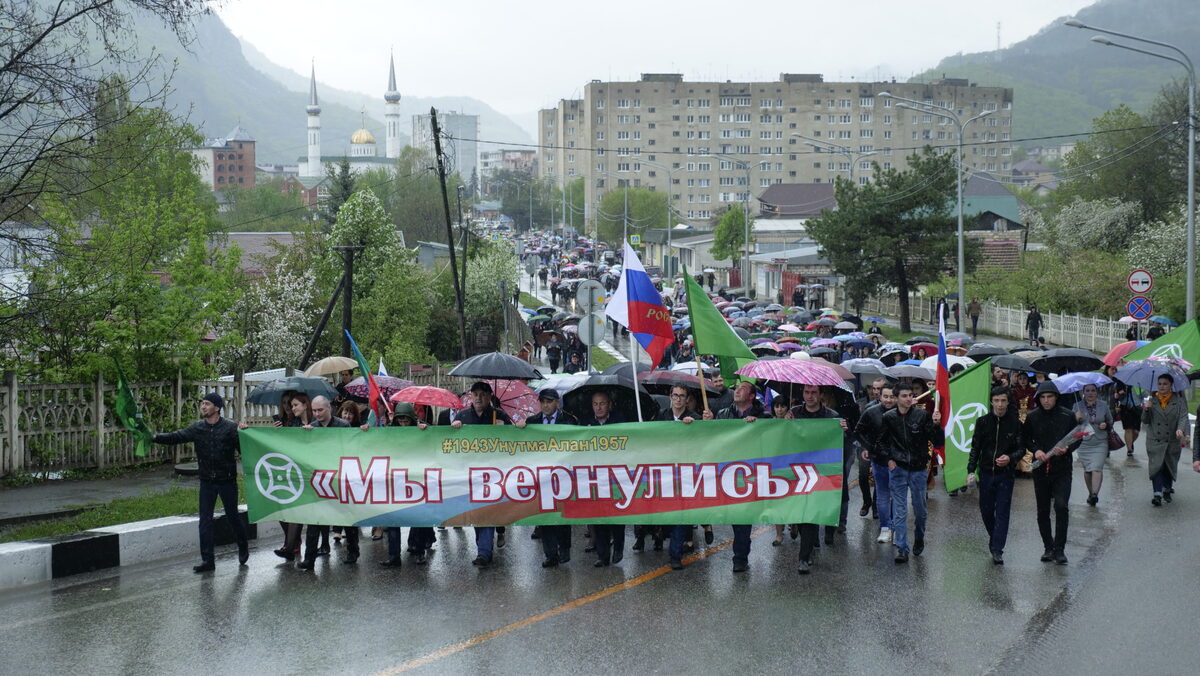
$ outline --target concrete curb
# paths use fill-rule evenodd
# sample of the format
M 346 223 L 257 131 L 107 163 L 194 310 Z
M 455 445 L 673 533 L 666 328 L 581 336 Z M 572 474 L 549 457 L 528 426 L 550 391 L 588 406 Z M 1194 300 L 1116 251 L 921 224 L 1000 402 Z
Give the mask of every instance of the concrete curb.
M 0 590 L 23 587 L 86 572 L 153 561 L 197 552 L 199 516 L 173 516 L 105 527 L 73 534 L 20 542 L 0 543 Z M 232 529 L 223 512 L 214 516 L 214 541 L 217 547 L 236 543 Z M 240 505 L 239 512 L 250 539 L 257 539 L 257 524 L 248 522 L 245 505 Z

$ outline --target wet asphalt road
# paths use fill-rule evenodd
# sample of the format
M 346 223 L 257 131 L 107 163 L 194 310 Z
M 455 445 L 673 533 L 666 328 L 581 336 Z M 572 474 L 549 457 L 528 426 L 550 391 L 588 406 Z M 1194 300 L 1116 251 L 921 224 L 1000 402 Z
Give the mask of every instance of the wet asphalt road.
M 680 573 L 668 570 L 664 552 L 629 553 L 620 565 L 596 570 L 579 528 L 570 564 L 543 571 L 539 543 L 529 540 L 530 528 L 513 529 L 493 568 L 479 571 L 468 563 L 475 553 L 470 529 L 443 531 L 430 564 L 387 571 L 376 564 L 386 556 L 384 543 L 364 539 L 364 556 L 356 566 L 342 565 L 339 547 L 310 574 L 295 569 L 271 554 L 279 530 L 265 524 L 247 568 L 237 568 L 234 548 L 223 548 L 215 574 L 194 575 L 189 557 L 95 573 L 0 595 L 0 654 L 23 673 L 176 674 L 213 673 L 398 673 L 407 667 L 419 673 L 675 673 L 700 669 L 717 673 L 901 673 L 1193 673 L 1200 646 L 1196 630 L 1200 537 L 1200 479 L 1186 466 L 1173 505 L 1153 509 L 1141 454 L 1132 460 L 1112 458 L 1099 509 L 1087 507 L 1081 478 L 1073 491 L 1068 567 L 1040 563 L 1031 480 L 1018 480 L 1005 567 L 992 566 L 976 508 L 976 493 L 951 499 L 939 487 L 931 493 L 928 551 L 905 566 L 893 564 L 891 547 L 874 543 L 874 521 L 857 517 L 858 493 L 853 493 L 849 532 L 819 553 L 812 576 L 796 574 L 797 542 L 772 548 L 773 528 L 756 530 L 749 573 L 732 574 L 728 527 L 717 526 L 717 541 Z

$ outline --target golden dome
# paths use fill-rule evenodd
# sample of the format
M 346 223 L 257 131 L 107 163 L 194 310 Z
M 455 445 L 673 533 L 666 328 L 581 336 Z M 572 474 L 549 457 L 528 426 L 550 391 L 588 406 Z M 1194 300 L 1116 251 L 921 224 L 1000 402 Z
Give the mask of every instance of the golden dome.
M 351 140 L 351 144 L 375 144 L 376 140 L 371 132 L 364 128 L 361 128 L 352 135 Z

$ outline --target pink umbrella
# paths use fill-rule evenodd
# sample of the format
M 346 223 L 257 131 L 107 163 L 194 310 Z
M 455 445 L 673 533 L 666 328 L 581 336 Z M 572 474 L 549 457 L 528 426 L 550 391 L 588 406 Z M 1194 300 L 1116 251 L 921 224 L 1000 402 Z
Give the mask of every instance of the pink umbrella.
M 754 351 L 763 350 L 777 352 L 781 351 L 779 345 L 768 340 L 767 342 L 761 343 L 751 346 L 751 350 Z
M 776 360 L 756 361 L 748 364 L 735 372 L 745 378 L 756 378 L 775 383 L 783 383 L 805 385 L 832 386 L 850 390 L 844 380 L 827 364 L 811 360 L 777 359 Z
M 501 410 L 515 420 L 526 418 L 540 410 L 536 392 L 524 383 L 518 380 L 486 379 L 482 382 L 488 383 L 493 389 L 493 396 L 499 401 Z M 472 406 L 473 402 L 469 392 L 463 395 L 461 399 L 462 407 Z
M 841 346 L 840 341 L 828 338 L 824 339 L 819 339 L 815 340 L 810 343 L 810 347 L 826 347 L 837 348 Z
M 802 330 L 801 328 L 792 324 L 784 324 L 778 327 L 778 331 L 791 332 L 798 332 Z
M 399 391 L 412 386 L 413 382 L 396 377 L 375 375 L 374 379 L 384 398 L 389 397 Z M 359 376 L 346 385 L 346 392 L 352 396 L 363 398 L 368 397 L 368 387 L 363 377 Z
M 412 386 L 403 389 L 392 395 L 389 400 L 394 403 L 405 402 L 447 408 L 461 408 L 461 402 L 459 396 L 448 390 L 442 388 L 430 386 Z

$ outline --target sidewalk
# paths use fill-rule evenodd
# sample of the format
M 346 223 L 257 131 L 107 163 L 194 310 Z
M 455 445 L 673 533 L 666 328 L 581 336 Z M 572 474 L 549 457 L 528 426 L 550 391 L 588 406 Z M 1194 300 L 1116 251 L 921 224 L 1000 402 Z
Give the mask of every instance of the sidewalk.
M 519 283 L 522 291 L 530 294 L 546 305 L 553 305 L 571 313 L 570 309 L 562 308 L 552 301 L 547 287 L 540 285 L 536 276 L 530 276 L 521 269 Z M 620 362 L 629 362 L 627 341 L 622 341 L 618 338 L 618 343 L 626 343 L 619 348 L 608 340 L 601 340 L 593 349 L 601 349 Z M 542 357 L 530 357 L 532 363 L 548 368 L 548 363 L 543 352 Z M 527 308 L 533 310 L 537 308 Z
M 195 479 L 180 476 L 175 473 L 173 464 L 167 463 L 152 469 L 111 478 L 84 480 L 49 481 L 33 485 L 4 488 L 0 489 L 0 527 L 39 519 L 72 516 L 80 511 L 78 507 L 86 505 L 104 504 L 118 498 L 135 497 L 151 493 L 164 492 L 177 482 L 195 482 Z

